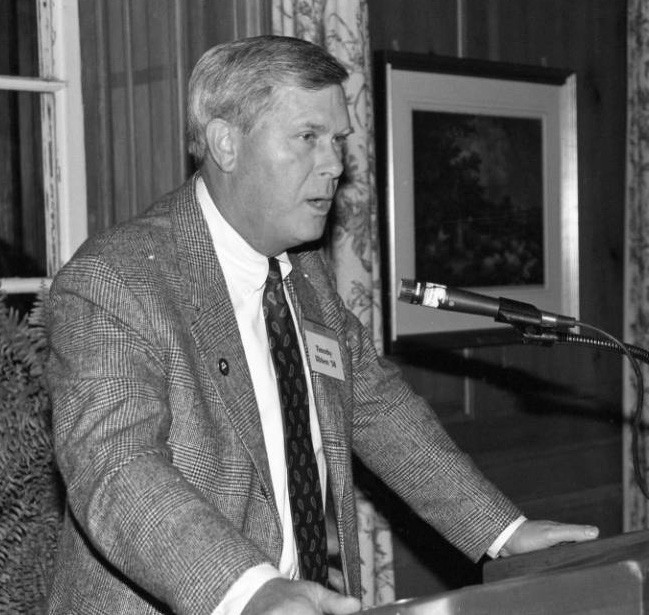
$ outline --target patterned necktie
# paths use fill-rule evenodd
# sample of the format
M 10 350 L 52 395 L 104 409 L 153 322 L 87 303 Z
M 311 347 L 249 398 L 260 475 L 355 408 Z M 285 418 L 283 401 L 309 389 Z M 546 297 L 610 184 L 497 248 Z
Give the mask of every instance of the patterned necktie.
M 322 493 L 310 429 L 308 391 L 295 328 L 284 293 L 279 264 L 276 258 L 270 258 L 268 276 L 263 297 L 263 310 L 272 358 L 275 366 L 284 420 L 285 442 L 289 498 L 301 572 L 301 578 L 326 584 L 327 578 L 327 545 Z

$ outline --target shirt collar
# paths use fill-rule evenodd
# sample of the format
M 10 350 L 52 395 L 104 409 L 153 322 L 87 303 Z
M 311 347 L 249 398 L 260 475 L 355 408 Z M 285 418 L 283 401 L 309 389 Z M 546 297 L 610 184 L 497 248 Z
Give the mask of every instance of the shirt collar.
M 214 247 L 229 288 L 234 284 L 243 291 L 254 292 L 264 287 L 268 273 L 268 258 L 253 248 L 225 219 L 214 202 L 203 179 L 200 175 L 196 182 L 196 195 L 208 227 Z M 292 267 L 287 253 L 283 252 L 275 258 L 279 260 L 283 280 L 290 272 Z

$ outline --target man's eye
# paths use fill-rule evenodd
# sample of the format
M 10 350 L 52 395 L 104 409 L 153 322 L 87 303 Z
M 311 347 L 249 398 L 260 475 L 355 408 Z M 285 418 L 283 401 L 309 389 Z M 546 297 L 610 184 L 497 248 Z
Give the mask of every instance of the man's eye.
M 317 135 L 313 132 L 308 132 L 306 133 L 302 133 L 300 136 L 302 140 L 309 142 L 315 141 Z
M 338 135 L 334 137 L 334 142 L 337 146 L 342 147 L 347 143 L 347 135 Z

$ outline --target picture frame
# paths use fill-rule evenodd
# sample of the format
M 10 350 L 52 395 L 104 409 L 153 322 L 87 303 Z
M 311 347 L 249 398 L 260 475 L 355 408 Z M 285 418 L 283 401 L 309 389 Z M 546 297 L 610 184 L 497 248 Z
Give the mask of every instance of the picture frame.
M 448 347 L 468 347 L 519 342 L 520 333 L 487 317 L 420 307 L 398 299 L 401 279 L 433 283 L 532 304 L 539 309 L 578 318 L 579 298 L 578 193 L 576 79 L 574 72 L 562 69 L 381 50 L 375 57 L 377 168 L 382 244 L 385 347 L 390 354 L 422 342 Z

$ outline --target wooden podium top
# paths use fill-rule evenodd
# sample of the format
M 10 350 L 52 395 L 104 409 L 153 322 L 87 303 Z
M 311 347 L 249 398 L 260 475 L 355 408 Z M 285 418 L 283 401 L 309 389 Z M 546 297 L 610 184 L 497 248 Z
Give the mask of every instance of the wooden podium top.
M 483 570 L 483 579 L 485 583 L 532 574 L 547 573 L 614 563 L 624 561 L 633 561 L 645 567 L 649 566 L 649 531 L 638 531 L 586 542 L 566 544 L 543 550 L 507 558 L 501 558 L 485 563 Z
M 393 604 L 364 611 L 363 615 L 556 615 L 642 615 L 646 613 L 646 591 L 643 571 L 636 564 L 628 562 L 617 562 L 613 564 L 582 568 L 555 573 L 524 576 L 481 585 L 477 585 L 427 598 L 400 601 Z
M 643 531 L 582 543 L 568 544 L 537 552 L 493 561 L 486 565 L 484 571 L 485 583 L 429 597 L 406 600 L 364 611 L 364 615 L 483 615 L 489 614 L 508 615 L 649 615 L 649 532 Z

